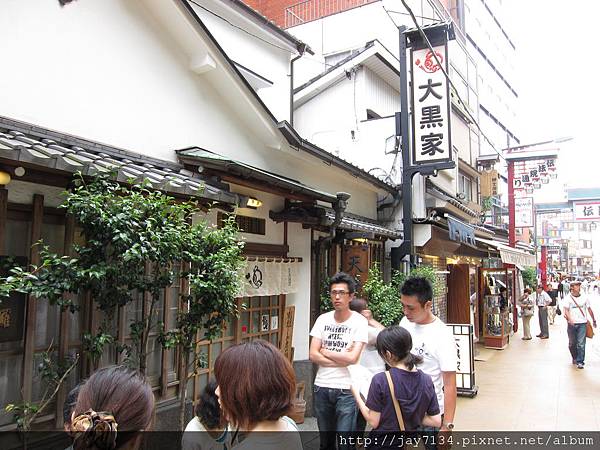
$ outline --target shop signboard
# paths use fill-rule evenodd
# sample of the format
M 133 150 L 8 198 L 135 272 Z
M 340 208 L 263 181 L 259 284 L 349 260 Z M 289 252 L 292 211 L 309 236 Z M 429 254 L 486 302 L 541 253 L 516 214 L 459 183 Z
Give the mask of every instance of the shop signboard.
M 574 220 L 578 221 L 600 221 L 600 200 L 591 200 L 593 201 L 578 202 L 574 202 L 573 207 Z
M 411 67 L 411 85 L 413 86 L 411 100 L 412 111 L 413 149 L 413 164 L 418 165 L 428 163 L 452 161 L 452 153 L 450 117 L 450 97 L 449 84 L 442 68 L 448 73 L 448 50 L 447 43 L 441 45 L 433 46 L 433 52 L 429 47 L 416 49 L 411 49 L 410 55 Z
M 370 253 L 368 244 L 361 245 L 346 245 L 343 247 L 342 266 L 342 270 L 350 275 L 359 281 L 360 286 L 364 286 L 368 278 L 368 272 L 370 265 Z
M 291 305 L 284 308 L 281 334 L 280 349 L 284 355 L 290 362 L 293 361 L 293 349 L 292 345 L 293 341 L 293 332 L 295 313 L 295 306 Z
M 532 197 L 515 197 L 515 227 L 519 228 L 534 227 L 534 205 Z
M 475 384 L 474 344 L 473 335 L 473 324 L 447 324 L 451 329 L 455 340 L 457 355 L 456 381 L 457 391 L 459 395 L 474 397 L 477 393 L 478 388 Z

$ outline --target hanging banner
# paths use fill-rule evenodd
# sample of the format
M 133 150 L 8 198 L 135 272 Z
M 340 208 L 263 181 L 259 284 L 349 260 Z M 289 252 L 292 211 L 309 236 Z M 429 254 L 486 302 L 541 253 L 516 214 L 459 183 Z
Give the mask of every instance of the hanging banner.
M 293 293 L 298 291 L 298 285 L 299 269 L 300 263 L 296 261 L 290 261 L 281 263 L 281 293 L 284 294 Z
M 584 202 L 574 202 L 573 207 L 574 220 L 578 221 L 596 221 L 600 220 L 600 201 L 586 201 Z
M 298 286 L 299 261 L 259 261 L 250 259 L 246 261 L 239 271 L 239 277 L 241 283 L 238 293 L 238 297 L 268 296 L 273 295 L 287 294 L 297 292 Z
M 515 228 L 534 227 L 534 203 L 532 197 L 515 197 Z
M 450 117 L 450 94 L 448 80 L 435 58 L 434 54 L 448 74 L 448 53 L 447 44 L 433 47 L 434 53 L 428 48 L 420 49 L 411 49 L 410 53 L 411 69 L 411 80 L 412 92 L 411 96 L 413 143 L 413 165 L 435 162 L 452 161 L 452 154 Z

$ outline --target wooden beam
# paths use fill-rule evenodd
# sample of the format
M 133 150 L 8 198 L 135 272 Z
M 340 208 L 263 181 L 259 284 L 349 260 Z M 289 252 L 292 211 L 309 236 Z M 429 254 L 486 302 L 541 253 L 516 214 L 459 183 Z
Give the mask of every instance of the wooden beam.
M 263 256 L 286 257 L 289 250 L 289 246 L 285 245 L 269 244 L 246 242 L 243 251 L 244 255 Z
M 28 295 L 26 313 L 25 338 L 23 360 L 23 374 L 22 387 L 23 401 L 28 402 L 32 402 L 33 367 L 35 346 L 36 315 L 37 311 L 36 304 L 37 298 Z M 43 207 L 44 197 L 38 194 L 34 194 L 33 199 L 33 209 L 32 214 L 31 237 L 30 242 L 32 246 L 30 252 L 30 264 L 38 266 L 40 264 L 39 245 L 33 245 L 41 239 L 41 233 L 43 218 Z
M 68 353 L 68 349 L 70 330 L 70 325 L 73 314 L 68 309 L 60 312 L 59 343 L 58 357 L 59 361 L 64 361 Z M 65 217 L 64 238 L 64 256 L 73 256 L 74 252 L 73 248 L 75 228 L 75 221 L 73 216 L 69 214 Z M 63 418 L 62 409 L 67 393 L 65 383 L 60 386 L 56 399 L 56 428 L 60 430 L 63 426 Z M 75 295 L 69 293 L 63 295 L 72 301 L 75 301 Z
M 6 230 L 8 199 L 8 190 L 2 187 L 0 190 L 0 255 L 4 255 L 6 252 Z

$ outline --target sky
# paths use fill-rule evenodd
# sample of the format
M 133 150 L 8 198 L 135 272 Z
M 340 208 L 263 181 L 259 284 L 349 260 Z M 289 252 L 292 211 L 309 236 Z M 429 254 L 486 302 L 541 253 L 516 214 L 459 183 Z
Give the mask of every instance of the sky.
M 560 150 L 558 165 L 559 178 L 535 194 L 537 201 L 560 201 L 563 183 L 570 187 L 600 187 L 600 154 L 597 136 L 600 132 L 600 87 L 596 81 L 600 78 L 600 66 L 596 53 L 598 45 L 597 19 L 600 15 L 600 2 L 588 0 L 572 0 L 568 2 L 553 0 L 503 0 L 509 14 L 504 19 L 509 35 L 517 47 L 518 77 L 516 81 L 519 98 L 519 113 L 521 127 L 517 132 L 522 144 L 531 143 L 565 137 L 574 137 L 572 141 L 559 144 Z

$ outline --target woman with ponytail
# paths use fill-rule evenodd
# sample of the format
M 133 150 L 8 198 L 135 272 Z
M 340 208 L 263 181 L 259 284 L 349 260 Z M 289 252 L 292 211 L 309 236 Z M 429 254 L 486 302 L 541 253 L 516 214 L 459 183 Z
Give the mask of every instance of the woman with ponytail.
M 72 415 L 71 428 L 74 450 L 136 450 L 142 447 L 142 432 L 151 430 L 153 425 L 155 400 L 151 387 L 140 373 L 124 366 L 111 366 L 100 369 L 93 374 L 80 389 Z
M 353 386 L 352 391 L 362 414 L 366 420 L 373 428 L 373 434 L 396 433 L 400 431 L 399 422 L 403 421 L 405 432 L 418 431 L 421 426 L 441 427 L 441 416 L 436 394 L 431 377 L 414 367 L 421 362 L 421 357 L 411 354 L 412 342 L 410 332 L 398 326 L 392 326 L 381 331 L 377 338 L 377 351 L 389 367 L 389 373 L 393 387 L 394 396 L 398 401 L 402 417 L 400 421 L 396 412 L 386 372 L 377 374 L 373 377 L 366 402 L 362 398 L 358 390 Z M 371 439 L 372 442 L 382 442 L 382 439 Z M 383 448 L 379 444 L 376 448 Z

